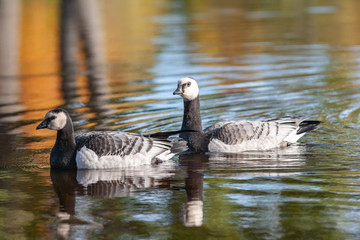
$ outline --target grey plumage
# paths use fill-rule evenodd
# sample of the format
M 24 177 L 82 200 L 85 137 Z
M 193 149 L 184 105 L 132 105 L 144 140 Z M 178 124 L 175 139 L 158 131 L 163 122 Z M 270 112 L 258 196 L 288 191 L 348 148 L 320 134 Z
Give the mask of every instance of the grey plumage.
M 227 144 L 231 145 L 240 144 L 245 141 L 249 141 L 253 140 L 264 139 L 270 136 L 275 137 L 289 134 L 289 131 L 298 129 L 296 133 L 299 135 L 308 131 L 314 130 L 319 128 L 320 121 L 312 120 L 303 117 L 301 118 L 294 118 L 274 119 L 262 122 L 248 121 L 233 121 L 223 122 L 217 123 L 205 129 L 204 132 L 205 136 L 211 141 L 213 139 L 218 139 Z M 284 128 L 289 129 L 284 132 Z
M 147 153 L 154 147 L 160 148 L 164 150 L 170 150 L 173 146 L 170 140 L 164 139 L 159 139 L 143 136 L 138 134 L 119 132 L 90 132 L 77 136 L 75 139 L 76 145 L 76 149 L 79 150 L 84 146 L 92 150 L 99 156 L 119 155 L 120 156 L 133 155 L 140 152 Z
M 177 138 L 179 137 L 175 138 L 171 138 L 168 140 L 171 140 L 173 147 L 171 149 L 171 153 L 179 153 L 184 152 L 188 150 L 187 142 L 181 138 Z

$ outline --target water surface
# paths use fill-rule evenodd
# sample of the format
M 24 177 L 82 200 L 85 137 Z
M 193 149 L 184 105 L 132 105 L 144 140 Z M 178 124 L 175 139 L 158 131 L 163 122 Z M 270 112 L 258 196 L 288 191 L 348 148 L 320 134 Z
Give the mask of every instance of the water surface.
M 358 1 L 238 1 L 207 2 L 203 1 L 88 1 L 86 8 L 76 1 L 0 1 L 0 191 L 0 239 L 46 239 L 51 238 L 74 239 L 299 239 L 357 239 L 360 234 L 360 161 L 359 146 L 360 80 L 359 70 L 360 54 Z M 322 128 L 303 137 L 298 145 L 286 149 L 238 154 L 192 154 L 175 157 L 172 161 L 154 166 L 117 170 L 54 171 L 49 169 L 49 153 L 54 143 L 56 133 L 48 130 L 36 131 L 36 127 L 48 110 L 57 107 L 67 108 L 73 118 L 76 133 L 98 130 L 124 131 L 145 133 L 181 129 L 183 105 L 181 98 L 172 95 L 178 79 L 189 75 L 199 81 L 203 127 L 223 120 L 261 120 L 288 115 L 307 115 L 323 121 Z

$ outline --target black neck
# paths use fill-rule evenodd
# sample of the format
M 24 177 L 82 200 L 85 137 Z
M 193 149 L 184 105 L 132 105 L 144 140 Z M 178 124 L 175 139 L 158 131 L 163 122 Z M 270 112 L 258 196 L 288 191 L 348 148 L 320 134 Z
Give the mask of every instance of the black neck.
M 182 126 L 182 130 L 195 130 L 201 132 L 202 132 L 202 127 L 200 111 L 200 105 L 199 96 L 194 99 L 195 100 L 187 101 L 189 100 L 184 100 L 184 112 Z
M 50 159 L 50 163 L 52 168 L 76 168 L 76 163 L 75 159 L 76 151 L 76 146 L 75 142 L 73 125 L 69 116 L 65 126 L 63 129 L 57 131 L 57 135 L 56 142 L 52 150 Z
M 203 132 L 202 127 L 200 111 L 200 101 L 198 95 L 196 98 L 190 101 L 184 99 L 184 113 L 183 117 L 182 130 L 194 130 L 197 132 L 188 132 L 180 134 L 180 137 L 188 141 L 190 150 L 195 151 L 207 151 L 207 146 Z

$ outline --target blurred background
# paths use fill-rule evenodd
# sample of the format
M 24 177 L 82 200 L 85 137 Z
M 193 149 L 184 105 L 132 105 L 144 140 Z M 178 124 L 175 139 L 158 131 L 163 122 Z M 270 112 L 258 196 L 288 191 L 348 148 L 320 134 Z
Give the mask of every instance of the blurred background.
M 360 212 L 359 118 L 360 76 L 360 1 L 316 0 L 312 1 L 296 0 L 225 0 L 219 1 L 159 0 L 0 0 L 0 203 L 0 239 L 47 238 L 116 238 L 125 236 L 139 238 L 157 238 L 298 239 L 355 239 L 359 236 Z M 301 138 L 301 145 L 284 152 L 274 152 L 245 155 L 207 155 L 176 158 L 173 164 L 146 170 L 151 176 L 143 175 L 144 169 L 125 171 L 120 174 L 98 173 L 53 173 L 49 171 L 49 154 L 55 140 L 56 131 L 34 130 L 48 110 L 58 107 L 66 108 L 73 118 L 76 133 L 94 130 L 145 132 L 177 130 L 181 127 L 183 108 L 181 97 L 172 95 L 178 79 L 187 76 L 193 77 L 199 81 L 203 127 L 224 120 L 261 120 L 288 115 L 307 115 L 324 122 L 322 128 Z M 117 186 L 117 191 L 89 190 L 89 182 L 82 179 L 98 179 L 104 185 Z

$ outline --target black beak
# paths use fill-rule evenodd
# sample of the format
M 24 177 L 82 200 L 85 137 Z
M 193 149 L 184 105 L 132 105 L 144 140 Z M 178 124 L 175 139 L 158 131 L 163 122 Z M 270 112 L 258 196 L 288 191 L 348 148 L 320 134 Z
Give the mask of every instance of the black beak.
M 180 86 L 176 87 L 178 88 L 173 92 L 173 95 L 179 95 L 183 94 L 183 92 Z
M 41 129 L 47 128 L 48 123 L 47 120 L 43 120 L 36 128 L 36 130 Z

